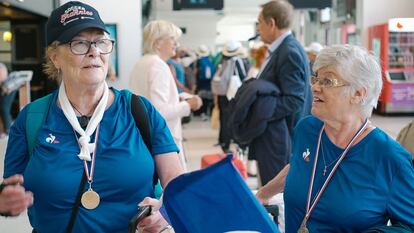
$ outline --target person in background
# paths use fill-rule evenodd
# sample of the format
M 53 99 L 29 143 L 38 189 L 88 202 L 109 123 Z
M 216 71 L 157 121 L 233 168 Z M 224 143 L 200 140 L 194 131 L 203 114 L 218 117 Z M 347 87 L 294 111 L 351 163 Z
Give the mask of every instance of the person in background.
M 336 45 L 322 49 L 314 64 L 315 75 L 311 79 L 313 95 L 312 114 L 299 122 L 294 132 L 291 162 L 282 172 L 257 192 L 256 196 L 263 203 L 267 203 L 271 196 L 284 189 L 286 232 L 341 232 L 386 232 L 386 224 L 390 220 L 394 227 L 414 231 L 414 169 L 410 154 L 382 130 L 374 126 L 369 119 L 378 100 L 382 86 L 381 68 L 375 57 L 363 48 L 351 45 Z M 381 228 L 385 231 L 374 231 Z
M 23 184 L 23 175 L 15 175 L 3 180 L 2 185 L 4 185 L 3 189 L 0 192 L 0 216 L 16 216 L 25 211 L 29 207 L 33 204 L 33 193 L 24 189 Z
M 3 131 L 0 136 L 0 138 L 4 138 L 4 137 L 8 136 L 9 130 L 12 123 L 11 109 L 13 101 L 15 98 L 17 91 L 18 90 L 8 90 L 4 84 L 9 79 L 14 77 L 9 77 L 8 71 L 6 66 L 2 63 L 0 63 L 0 114 L 3 126 Z
M 196 79 L 194 69 L 194 61 L 197 59 L 195 54 L 191 51 L 186 48 L 180 48 L 179 50 L 179 54 L 181 62 L 184 68 L 185 82 L 185 87 L 189 90 L 191 94 L 195 94 L 196 90 Z
M 4 179 L 23 173 L 25 190 L 32 192 L 35 199 L 32 207 L 28 209 L 29 219 L 34 232 L 53 233 L 74 232 L 78 233 L 99 232 L 127 232 L 130 220 L 136 213 L 138 203 L 149 204 L 143 198 L 154 196 L 154 184 L 153 179 L 155 171 L 164 187 L 174 178 L 184 172 L 178 155 L 178 149 L 164 120 L 151 103 L 144 98 L 138 99 L 145 108 L 150 124 L 152 151 L 148 150 L 131 112 L 131 103 L 128 99 L 125 91 L 109 88 L 105 80 L 108 71 L 109 59 L 114 43 L 106 33 L 105 25 L 96 10 L 89 5 L 75 1 L 70 1 L 52 11 L 46 25 L 46 44 L 44 71 L 50 78 L 60 80 L 60 88 L 47 97 L 48 105 L 44 105 L 44 121 L 36 133 L 36 140 L 33 147 L 29 151 L 26 130 L 36 130 L 26 123 L 26 119 L 36 113 L 40 113 L 38 108 L 43 98 L 31 103 L 21 111 L 11 128 L 5 158 Z M 146 232 L 159 232 L 168 226 L 157 209 L 148 218 L 145 225 L 139 225 Z M 74 212 L 75 205 L 79 208 Z
M 229 40 L 225 45 L 222 51 L 222 59 L 218 69 L 217 70 L 218 75 L 225 76 L 223 75 L 230 76 L 237 74 L 242 82 L 245 78 L 247 73 L 244 64 L 242 60 L 239 56 L 239 50 L 242 46 L 240 42 L 233 40 Z M 211 87 L 214 95 L 214 105 L 217 105 L 220 111 L 220 123 L 219 136 L 218 141 L 221 148 L 224 153 L 230 153 L 230 144 L 232 139 L 229 131 L 228 133 L 227 125 L 229 114 L 226 110 L 229 103 L 229 100 L 226 95 L 228 89 L 229 83 L 220 83 L 224 86 L 220 88 Z M 230 81 L 230 77 L 221 77 L 221 79 L 228 80 Z M 225 90 L 224 92 L 220 93 L 217 91 L 220 89 Z
M 131 75 L 130 83 L 130 87 L 133 92 L 148 98 L 151 102 L 166 120 L 168 126 L 172 133 L 175 142 L 180 150 L 180 158 L 182 166 L 186 169 L 186 163 L 182 141 L 183 140 L 181 118 L 190 115 L 191 111 L 195 111 L 201 107 L 202 103 L 201 99 L 195 95 L 190 98 L 184 100 L 180 100 L 174 78 L 166 62 L 169 59 L 174 56 L 176 52 L 177 40 L 181 36 L 182 32 L 177 26 L 170 22 L 162 20 L 156 20 L 148 23 L 144 28 L 144 56 L 136 63 Z
M 176 54 L 171 58 L 167 61 L 167 63 L 172 73 L 176 83 L 178 90 L 179 93 L 183 92 L 183 91 L 187 93 L 192 93 L 190 89 L 188 89 L 185 85 L 185 73 L 184 66 L 182 65 L 180 60 L 181 60 L 178 53 L 176 51 Z
M 281 94 L 277 97 L 276 106 L 272 117 L 276 120 L 285 119 L 288 126 L 283 128 L 270 124 L 266 128 L 267 133 L 263 135 L 271 135 L 273 136 L 259 137 L 249 145 L 249 153 L 253 154 L 258 163 L 260 179 L 262 184 L 266 184 L 269 181 L 288 163 L 289 159 L 293 129 L 301 118 L 309 114 L 312 100 L 312 95 L 309 82 L 310 73 L 308 60 L 305 51 L 298 41 L 293 37 L 290 28 L 293 15 L 293 7 L 288 1 L 282 0 L 274 0 L 263 4 L 258 19 L 257 29 L 264 43 L 269 44 L 269 55 L 262 66 L 257 77 L 275 84 L 279 89 Z
M 247 77 L 247 73 L 250 68 L 251 68 L 251 64 L 249 58 L 249 53 L 247 49 L 243 46 L 239 49 L 238 54 L 238 55 L 241 59 L 243 63 L 245 71 L 245 75 L 246 77 L 244 79 Z
M 266 44 L 264 44 L 257 48 L 253 48 L 251 52 L 251 56 L 253 61 L 253 64 L 248 71 L 246 79 L 255 78 L 257 78 L 259 71 L 265 60 L 269 54 L 268 51 L 268 45 Z
M 211 91 L 211 81 L 213 77 L 215 72 L 215 68 L 211 58 L 210 57 L 210 51 L 206 45 L 200 45 L 197 50 L 197 53 L 199 57 L 195 64 L 196 69 L 197 89 L 197 94 L 201 97 L 203 101 L 203 105 L 196 113 L 200 115 L 203 121 L 207 121 L 212 111 L 213 105 L 213 95 Z
M 320 43 L 316 42 L 312 42 L 308 47 L 305 47 L 305 51 L 307 52 L 307 54 L 310 64 L 310 68 L 312 72 L 313 69 L 313 65 L 317 56 L 323 48 L 323 47 Z

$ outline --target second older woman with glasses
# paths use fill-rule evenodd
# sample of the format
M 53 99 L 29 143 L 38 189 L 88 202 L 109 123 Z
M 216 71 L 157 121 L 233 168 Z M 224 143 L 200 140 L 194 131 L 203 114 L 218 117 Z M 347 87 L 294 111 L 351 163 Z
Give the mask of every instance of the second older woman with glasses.
M 131 105 L 126 93 L 107 86 L 105 79 L 108 69 L 109 55 L 113 49 L 113 43 L 105 33 L 105 26 L 96 10 L 87 4 L 73 1 L 65 4 L 54 10 L 49 18 L 46 29 L 47 35 L 47 45 L 45 71 L 52 77 L 61 80 L 59 89 L 49 96 L 49 105 L 44 109 L 33 109 L 45 115 L 44 123 L 39 129 L 33 149 L 29 149 L 26 131 L 31 128 L 29 114 L 34 103 L 20 113 L 11 129 L 5 160 L 4 178 L 19 174 L 24 174 L 25 188 L 34 194 L 34 205 L 28 210 L 30 222 L 36 232 L 45 233 L 75 232 L 79 233 L 96 232 L 127 232 L 130 220 L 137 211 L 137 205 L 146 197 L 154 195 L 153 177 L 155 169 L 164 187 L 173 178 L 182 173 L 177 147 L 164 120 L 151 104 L 145 99 L 141 97 L 142 105 L 145 107 L 151 133 L 152 152 L 148 150 L 131 112 Z M 142 227 L 144 232 L 159 232 L 168 225 L 159 212 L 155 210 Z
M 339 45 L 326 48 L 318 55 L 313 68 L 316 74 L 311 80 L 313 94 L 312 115 L 299 122 L 294 132 L 292 154 L 290 164 L 273 180 L 259 190 L 257 196 L 261 202 L 266 203 L 273 194 L 284 189 L 286 232 L 364 232 L 371 228 L 384 227 L 390 219 L 395 226 L 414 227 L 414 169 L 410 154 L 384 132 L 373 125 L 369 119 L 378 99 L 382 87 L 381 70 L 375 58 L 364 49 L 349 45 Z

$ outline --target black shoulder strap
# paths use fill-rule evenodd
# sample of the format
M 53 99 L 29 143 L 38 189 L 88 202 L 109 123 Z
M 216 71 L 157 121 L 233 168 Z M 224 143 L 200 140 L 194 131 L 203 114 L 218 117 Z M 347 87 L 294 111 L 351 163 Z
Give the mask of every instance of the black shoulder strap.
M 136 95 L 132 93 L 131 104 L 131 109 L 134 120 L 136 125 L 140 131 L 144 141 L 149 151 L 152 152 L 151 136 L 150 129 L 149 121 L 146 113 L 144 104 L 143 104 L 141 99 Z
M 140 97 L 134 94 L 132 94 L 131 99 L 131 111 L 136 125 L 140 131 L 148 150 L 152 153 L 151 134 L 150 127 L 150 123 L 147 115 L 146 108 Z M 159 179 L 157 173 L 158 172 L 154 172 L 153 181 L 154 186 L 160 185 L 159 184 Z
M 82 195 L 84 190 L 84 186 L 86 182 L 86 176 L 84 171 L 82 177 L 82 178 L 79 186 L 75 204 L 74 204 L 71 215 L 66 232 L 67 233 L 72 233 L 74 224 L 78 210 L 79 206 L 80 206 L 81 198 Z

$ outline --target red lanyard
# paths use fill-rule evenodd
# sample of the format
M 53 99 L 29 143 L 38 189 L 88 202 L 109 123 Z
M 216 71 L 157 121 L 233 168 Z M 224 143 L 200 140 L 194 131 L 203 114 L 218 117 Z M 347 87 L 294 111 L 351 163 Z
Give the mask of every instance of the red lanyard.
M 311 197 L 313 186 L 315 175 L 321 142 L 322 134 L 324 130 L 324 124 L 322 127 L 319 134 L 318 142 L 312 173 L 309 186 L 307 201 L 306 208 L 306 212 L 302 225 L 306 226 L 306 223 L 319 200 L 325 190 L 333 175 L 337 169 L 339 165 L 345 157 L 351 146 L 358 136 L 362 134 L 366 128 L 368 124 L 368 119 L 366 119 L 364 123 L 348 144 L 338 160 L 329 174 L 323 185 L 317 194 L 312 205 L 310 205 L 311 201 Z
M 84 167 L 85 173 L 87 177 L 89 185 L 93 182 L 94 169 L 95 163 L 96 151 L 98 139 L 99 133 L 100 124 L 99 123 L 96 130 L 94 148 L 92 155 L 91 168 L 89 173 L 89 171 L 86 160 L 82 161 L 84 162 Z M 75 133 L 76 138 L 78 138 L 77 134 Z

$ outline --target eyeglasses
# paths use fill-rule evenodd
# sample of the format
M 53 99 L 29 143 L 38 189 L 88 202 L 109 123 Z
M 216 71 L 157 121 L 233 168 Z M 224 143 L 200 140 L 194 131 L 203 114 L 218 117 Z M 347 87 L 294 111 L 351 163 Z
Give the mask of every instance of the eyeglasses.
M 102 54 L 108 54 L 112 52 L 113 50 L 114 45 L 114 41 L 109 39 L 99 39 L 101 40 L 93 41 L 95 42 L 84 40 L 73 40 L 69 42 L 68 42 L 71 52 L 76 55 L 84 55 L 88 53 L 89 52 L 92 45 L 93 44 L 98 51 Z
M 348 86 L 350 85 L 338 79 L 330 77 L 323 78 L 316 76 L 311 76 L 310 81 L 312 86 L 317 84 L 325 88 L 337 87 Z

